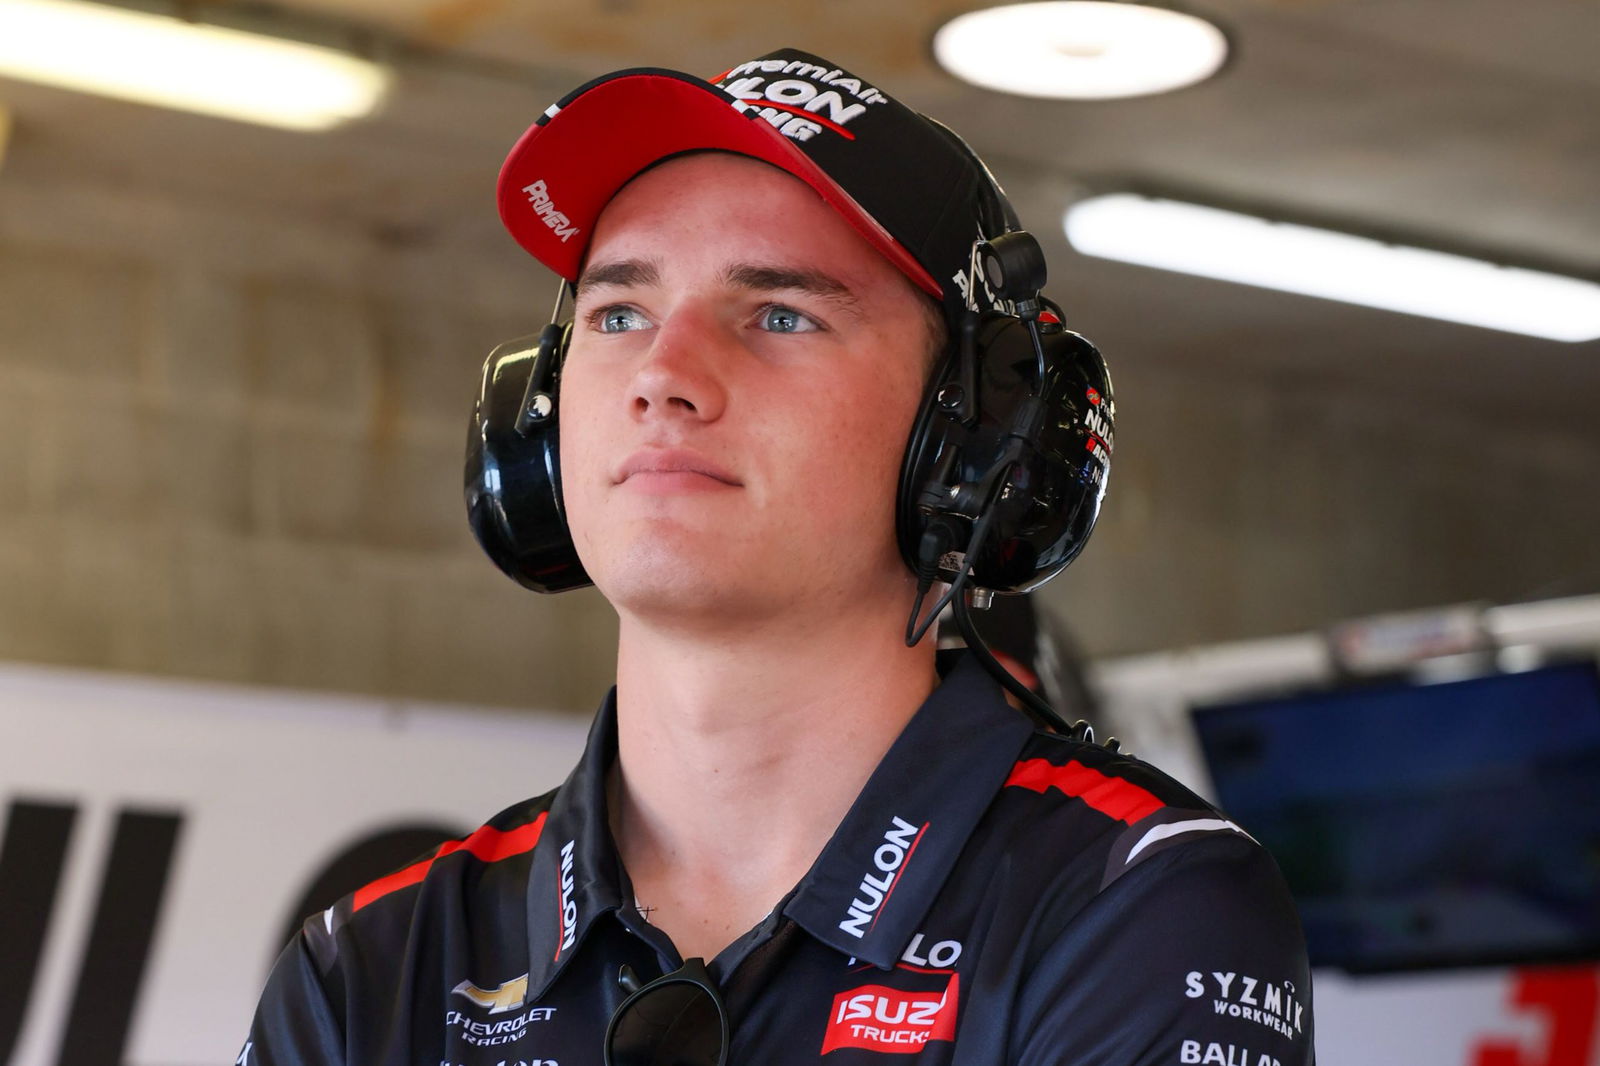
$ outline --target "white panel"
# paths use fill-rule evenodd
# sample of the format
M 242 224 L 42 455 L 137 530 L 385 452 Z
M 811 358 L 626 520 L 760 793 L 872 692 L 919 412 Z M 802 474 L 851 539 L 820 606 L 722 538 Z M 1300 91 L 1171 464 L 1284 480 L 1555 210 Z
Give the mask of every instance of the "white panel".
M 469 830 L 503 807 L 558 785 L 578 759 L 588 723 L 567 715 L 478 711 L 309 694 L 174 683 L 0 666 L 0 805 L 18 797 L 73 801 L 81 810 L 18 1062 L 45 1064 L 58 1045 L 117 810 L 131 805 L 179 810 L 184 821 L 128 1043 L 129 1066 L 232 1062 L 292 906 L 328 859 L 369 832 L 404 822 L 446 823 Z

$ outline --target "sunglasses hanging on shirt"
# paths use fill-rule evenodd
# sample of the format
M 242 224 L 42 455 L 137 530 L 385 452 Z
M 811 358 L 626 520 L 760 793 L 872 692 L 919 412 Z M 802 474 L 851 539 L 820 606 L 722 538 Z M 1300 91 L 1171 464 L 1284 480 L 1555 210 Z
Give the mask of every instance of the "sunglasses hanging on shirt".
M 726 1066 L 729 1037 L 729 1022 L 723 1001 L 701 958 L 691 958 L 679 969 L 642 984 L 629 966 L 622 967 L 618 984 L 630 993 L 613 1014 L 605 1034 L 604 1066 Z

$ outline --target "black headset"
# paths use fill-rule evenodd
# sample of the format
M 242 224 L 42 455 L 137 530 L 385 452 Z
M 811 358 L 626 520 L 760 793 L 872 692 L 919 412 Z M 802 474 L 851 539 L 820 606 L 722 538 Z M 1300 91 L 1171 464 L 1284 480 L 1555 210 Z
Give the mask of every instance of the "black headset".
M 1018 227 L 1008 204 L 995 186 L 1005 231 L 974 243 L 966 284 L 985 286 L 993 311 L 967 310 L 953 330 L 927 387 L 902 462 L 896 505 L 898 547 L 920 586 L 905 636 L 916 644 L 947 603 L 967 632 L 967 593 L 1023 593 L 1038 587 L 1065 568 L 1083 549 L 1097 518 L 1106 487 L 1114 441 L 1115 406 L 1107 365 L 1091 342 L 1064 327 L 1061 309 L 1040 295 L 1047 273 L 1036 239 Z M 551 322 L 541 333 L 500 344 L 486 359 L 469 430 L 464 479 L 469 523 L 482 549 L 504 573 L 529 589 L 550 594 L 591 584 L 570 536 L 561 490 L 558 386 L 573 327 L 559 319 L 567 287 L 564 282 Z M 923 617 L 923 600 L 934 581 L 951 586 Z M 1029 706 L 1056 725 L 1064 723 L 1029 693 Z

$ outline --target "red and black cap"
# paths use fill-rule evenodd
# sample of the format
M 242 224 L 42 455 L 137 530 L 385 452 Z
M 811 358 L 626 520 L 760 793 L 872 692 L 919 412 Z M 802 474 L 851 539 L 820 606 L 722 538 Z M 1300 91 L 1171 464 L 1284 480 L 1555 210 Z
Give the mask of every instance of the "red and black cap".
M 676 71 L 644 68 L 619 71 L 589 82 L 550 107 L 513 147 L 498 177 L 498 205 L 503 222 L 520 245 L 563 278 L 575 282 L 597 217 L 620 188 L 650 165 L 685 152 L 720 149 L 766 161 L 805 182 L 920 288 L 940 301 L 951 323 L 968 306 L 986 310 L 995 303 L 979 282 L 969 298 L 968 271 L 974 241 L 1016 228 L 1015 215 L 985 165 L 953 132 L 891 98 L 874 84 L 811 54 L 787 49 L 738 65 L 710 82 Z

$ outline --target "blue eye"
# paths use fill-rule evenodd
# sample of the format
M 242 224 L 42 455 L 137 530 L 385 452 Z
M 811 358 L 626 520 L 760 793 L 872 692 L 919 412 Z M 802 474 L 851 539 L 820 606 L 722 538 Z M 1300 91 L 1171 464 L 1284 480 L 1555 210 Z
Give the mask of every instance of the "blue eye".
M 607 333 L 614 333 L 632 331 L 647 328 L 649 323 L 638 310 L 624 306 L 616 306 L 603 309 L 595 318 L 599 331 Z
M 793 309 L 780 305 L 773 305 L 762 309 L 758 319 L 761 328 L 775 333 L 795 333 L 816 331 L 820 328 L 816 322 L 807 316 Z

